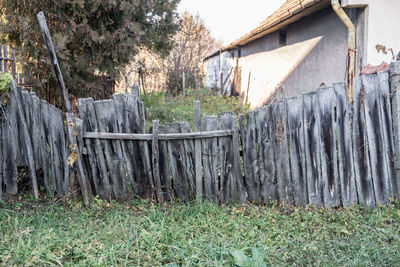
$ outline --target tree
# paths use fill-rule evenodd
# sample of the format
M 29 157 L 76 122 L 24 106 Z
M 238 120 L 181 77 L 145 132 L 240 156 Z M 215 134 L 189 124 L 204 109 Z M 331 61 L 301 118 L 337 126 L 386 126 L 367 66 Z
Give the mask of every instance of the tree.
M 199 16 L 194 16 L 186 12 L 180 18 L 179 29 L 173 38 L 174 44 L 173 48 L 167 57 L 163 57 L 152 52 L 147 49 L 142 49 L 132 62 L 123 70 L 122 78 L 119 83 L 120 87 L 120 91 L 124 91 L 130 85 L 134 83 L 140 84 L 141 90 L 145 89 L 150 90 L 160 90 L 164 89 L 173 94 L 181 92 L 182 88 L 182 73 L 185 72 L 186 86 L 194 88 L 203 84 L 205 74 L 202 68 L 202 62 L 205 56 L 218 49 L 220 45 L 215 41 Z M 139 74 L 142 74 L 141 79 L 139 79 Z
M 30 74 L 30 80 L 39 95 L 49 98 L 57 94 L 56 84 L 47 57 L 47 52 L 41 39 L 40 31 L 35 15 L 40 11 L 44 11 L 67 87 L 69 92 L 79 97 L 89 96 L 88 92 L 101 87 L 104 82 L 101 77 L 110 77 L 117 78 L 123 68 L 133 60 L 140 47 L 145 47 L 151 51 L 163 55 L 167 55 L 173 46 L 171 38 L 178 28 L 178 16 L 176 9 L 180 0 L 37 0 L 33 1 L 15 0 L 2 0 L 1 14 L 6 14 L 7 26 L 7 38 L 14 46 L 19 47 L 20 61 L 24 62 L 24 72 Z
M 175 45 L 168 57 L 165 64 L 166 76 L 166 86 L 169 92 L 174 93 L 182 90 L 182 78 L 183 72 L 185 73 L 186 87 L 196 88 L 197 86 L 202 84 L 205 74 L 202 68 L 202 61 L 206 56 L 219 48 L 220 46 L 213 37 L 198 15 L 194 16 L 186 12 L 182 16 L 179 31 L 175 34 L 174 39 Z

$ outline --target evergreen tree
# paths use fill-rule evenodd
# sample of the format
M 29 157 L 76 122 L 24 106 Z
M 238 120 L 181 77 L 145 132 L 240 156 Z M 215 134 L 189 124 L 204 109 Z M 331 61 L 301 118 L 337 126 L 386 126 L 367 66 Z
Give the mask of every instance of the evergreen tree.
M 94 89 L 102 87 L 102 77 L 109 77 L 118 78 L 121 71 L 134 57 L 140 47 L 145 47 L 151 51 L 167 56 L 173 45 L 171 38 L 178 28 L 178 16 L 176 9 L 180 0 L 35 0 L 31 1 L 21 0 L 2 0 L 1 13 L 6 18 L 5 36 L 12 45 L 18 49 L 19 60 L 23 63 L 24 71 L 30 77 L 29 81 L 38 94 L 49 99 L 57 95 L 56 83 L 47 56 L 47 51 L 42 40 L 36 14 L 40 11 L 44 12 L 53 41 L 67 88 L 71 94 L 81 97 L 90 96 L 90 92 Z

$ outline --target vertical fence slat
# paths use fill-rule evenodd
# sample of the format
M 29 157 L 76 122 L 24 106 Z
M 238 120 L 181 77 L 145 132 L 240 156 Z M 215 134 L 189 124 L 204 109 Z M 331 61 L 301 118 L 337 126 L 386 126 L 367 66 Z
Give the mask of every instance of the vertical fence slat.
M 274 147 L 275 151 L 276 169 L 279 197 L 280 202 L 287 204 L 293 204 L 294 200 L 293 184 L 291 180 L 290 166 L 288 146 L 287 131 L 287 111 L 286 102 L 280 102 L 273 105 L 272 114 L 273 119 L 272 120 L 271 127 L 275 127 Z
M 154 182 L 156 189 L 156 194 L 158 203 L 162 203 L 163 201 L 163 195 L 161 187 L 160 170 L 159 165 L 159 143 L 158 139 L 159 129 L 159 121 L 157 120 L 153 120 L 153 125 L 152 129 L 153 133 L 152 140 L 152 160 L 153 176 Z
M 366 128 L 368 143 L 372 177 L 373 180 L 376 204 L 386 204 L 389 199 L 389 184 L 387 168 L 388 164 L 384 152 L 384 145 L 382 133 L 382 121 L 380 115 L 380 103 L 378 93 L 379 87 L 378 89 L 379 83 L 377 75 L 364 75 L 362 78 L 362 84 L 365 91 L 364 97 L 365 105 Z
M 260 187 L 257 148 L 256 129 L 254 111 L 249 111 L 246 117 L 247 125 L 245 125 L 243 116 L 240 117 L 240 124 L 242 140 L 243 158 L 244 166 L 245 182 L 247 189 L 248 197 L 249 201 L 258 201 L 259 199 Z
M 107 165 L 110 175 L 112 183 L 112 187 L 114 195 L 117 199 L 122 199 L 126 198 L 126 189 L 127 191 L 126 183 L 125 174 L 123 166 L 123 161 L 121 149 L 120 141 L 114 140 L 103 140 L 104 151 Z M 94 105 L 95 107 L 99 129 L 100 131 L 105 132 L 119 132 L 115 119 L 115 108 L 113 100 L 104 100 L 102 101 L 95 101 Z
M 165 201 L 169 201 L 174 198 L 173 197 L 173 189 L 171 186 L 171 179 L 169 163 L 168 156 L 168 150 L 167 141 L 163 140 L 159 140 L 159 147 L 160 155 L 159 153 L 160 171 L 161 187 L 163 191 L 163 197 Z M 160 133 L 166 133 L 166 130 L 164 125 L 160 125 L 159 130 Z
M 217 144 L 217 138 L 202 139 L 202 155 L 203 161 L 204 179 L 204 183 L 205 195 L 210 201 L 217 202 L 218 196 L 218 184 L 217 161 L 218 157 Z M 202 131 L 212 131 L 217 129 L 217 116 L 206 116 L 202 118 L 201 123 Z
M 396 181 L 397 187 L 397 192 L 395 192 L 398 199 L 400 196 L 400 62 L 392 62 L 390 66 L 390 75 L 389 79 L 390 85 L 390 92 L 392 96 L 393 126 L 393 133 L 394 155 L 394 162 L 395 176 L 394 180 Z
M 194 140 L 188 139 L 187 139 L 183 141 L 184 147 L 184 153 L 186 164 L 185 163 L 186 169 L 186 174 L 188 181 L 189 190 L 189 194 L 190 198 L 191 198 L 195 197 L 196 193 L 195 169 L 194 152 Z M 190 126 L 188 122 L 181 122 L 180 124 L 180 128 L 182 133 L 189 133 L 190 131 Z
M 16 97 L 17 101 L 17 106 L 19 117 L 21 121 L 24 141 L 24 149 L 26 152 L 28 166 L 29 174 L 31 180 L 33 191 L 34 196 L 37 201 L 39 198 L 39 191 L 37 181 L 36 172 L 36 168 L 34 159 L 34 155 L 31 137 L 26 118 L 23 108 L 23 99 L 21 95 L 20 88 L 18 88 L 13 79 L 12 84 L 12 89 Z
M 106 162 L 100 139 L 90 140 L 92 139 L 85 139 L 85 144 L 87 151 L 90 165 L 91 175 L 93 182 L 95 187 L 96 193 L 100 197 L 107 200 L 111 200 L 111 189 Z M 98 132 L 99 128 L 96 116 L 93 99 L 89 98 L 85 99 L 78 99 L 79 113 L 82 120 L 84 121 L 83 128 L 84 131 L 89 131 Z
M 233 137 L 231 136 L 227 137 L 223 137 L 219 138 L 220 162 L 220 183 L 221 189 L 222 203 L 226 204 L 236 199 L 237 183 L 235 178 L 234 167 Z M 235 121 L 231 112 L 227 112 L 219 114 L 219 130 L 231 130 Z
M 66 118 L 68 130 L 68 138 L 70 146 L 69 147 L 70 151 L 70 155 L 74 155 L 71 153 L 75 153 L 75 162 L 71 162 L 75 167 L 77 174 L 81 192 L 85 206 L 88 207 L 89 205 L 89 184 L 87 180 L 86 175 L 84 172 L 81 155 L 78 145 L 76 137 L 78 133 L 76 130 L 76 121 L 74 115 L 70 113 L 66 113 Z
M 129 110 L 126 99 L 129 96 L 122 94 L 114 94 L 113 98 L 115 105 L 116 117 L 118 128 L 121 133 L 130 133 L 130 122 L 128 118 L 127 118 Z M 133 155 L 134 151 L 132 142 L 125 140 L 121 142 L 122 153 L 124 161 L 126 174 L 128 178 L 133 191 L 137 194 L 137 186 L 135 176 L 135 160 Z
M 338 149 L 337 153 L 338 157 L 339 176 L 341 191 L 342 202 L 344 207 L 348 207 L 357 204 L 357 191 L 354 170 L 353 151 L 351 139 L 352 132 L 350 127 L 350 117 L 351 107 L 347 100 L 346 87 L 344 83 L 333 84 L 334 86 L 336 97 L 337 136 Z
M 203 177 L 202 173 L 201 144 L 201 140 L 196 138 L 195 143 L 195 166 L 196 188 L 196 197 L 199 203 L 200 202 L 201 202 L 203 194 Z M 201 130 L 201 124 L 200 105 L 200 101 L 194 101 L 194 128 L 196 132 L 202 131 Z
M 232 130 L 233 130 L 232 143 L 233 154 L 234 164 L 233 169 L 234 167 L 234 177 L 236 184 L 237 192 L 235 196 L 234 196 L 236 201 L 245 202 L 246 198 L 245 193 L 244 183 L 242 173 L 242 163 L 240 157 L 240 151 L 239 144 L 240 146 L 239 135 L 239 131 L 237 121 L 237 117 L 233 115 L 233 119 Z
M 371 207 L 375 207 L 375 198 L 373 184 L 371 174 L 369 157 L 365 115 L 364 111 L 365 107 L 365 91 L 362 89 L 361 78 L 356 78 L 354 86 L 353 119 L 353 140 L 354 166 L 357 189 L 359 204 Z
M 189 201 L 189 188 L 186 170 L 186 162 L 183 141 L 179 140 L 169 140 L 168 143 L 169 156 L 171 164 L 172 177 L 173 185 L 177 197 L 185 201 Z M 166 133 L 177 133 L 181 132 L 180 123 L 171 123 L 166 125 Z
M 387 164 L 387 170 L 390 193 L 389 196 L 392 200 L 398 196 L 398 183 L 395 178 L 394 163 L 394 154 L 393 131 L 393 123 L 391 103 L 390 97 L 389 78 L 389 71 L 378 72 L 379 86 L 378 95 L 379 97 L 381 121 L 380 127 L 382 130 L 381 134 L 383 139 L 383 150 L 385 161 Z
M 134 191 L 138 196 L 146 198 L 150 198 L 150 184 L 151 176 L 149 173 L 148 169 L 151 168 L 148 164 L 146 157 L 142 156 L 149 150 L 146 150 L 147 142 L 137 141 L 130 141 L 128 144 L 128 148 L 130 156 L 133 160 L 133 167 L 135 171 L 134 177 L 135 181 L 135 186 Z M 126 95 L 124 112 L 125 116 L 126 124 L 126 133 L 144 133 L 145 130 L 141 118 L 144 114 L 140 106 L 140 102 L 137 96 L 133 95 Z
M 319 207 L 323 206 L 323 191 L 320 172 L 320 150 L 319 133 L 320 127 L 318 112 L 318 101 L 315 99 L 317 98 L 315 93 L 303 95 L 304 120 L 304 124 L 305 158 L 306 167 L 307 183 L 308 198 L 309 204 Z
M 303 101 L 301 96 L 295 98 L 287 99 L 288 115 L 289 146 L 290 150 L 290 165 L 292 177 L 294 188 L 294 192 L 295 202 L 296 206 L 305 206 L 308 202 L 307 189 L 305 161 L 304 140 L 304 130 L 303 125 L 304 121 L 303 116 Z
M 329 87 L 327 88 L 318 90 L 317 94 L 318 96 L 321 127 L 320 133 L 321 149 L 321 169 L 324 192 L 324 201 L 325 207 L 335 207 L 340 205 L 337 162 L 336 145 L 336 134 L 334 125 L 335 115 L 334 110 L 335 96 L 333 88 Z

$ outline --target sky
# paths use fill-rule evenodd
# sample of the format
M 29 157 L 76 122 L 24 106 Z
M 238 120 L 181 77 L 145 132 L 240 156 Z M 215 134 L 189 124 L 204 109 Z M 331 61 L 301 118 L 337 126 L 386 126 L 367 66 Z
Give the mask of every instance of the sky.
M 202 18 L 205 24 L 210 30 L 215 39 L 226 45 L 234 41 L 253 29 L 283 4 L 285 0 L 211 0 L 182 0 L 177 10 L 181 13 L 187 11 L 195 15 L 199 14 L 200 18 Z

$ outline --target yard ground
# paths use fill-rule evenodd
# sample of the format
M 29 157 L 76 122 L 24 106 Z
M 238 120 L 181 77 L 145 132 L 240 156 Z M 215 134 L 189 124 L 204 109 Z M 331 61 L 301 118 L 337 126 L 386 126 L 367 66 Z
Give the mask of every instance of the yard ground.
M 145 95 L 141 95 L 141 100 L 143 101 L 146 112 L 146 121 L 148 130 L 153 120 L 157 119 L 163 124 L 166 122 L 177 122 L 188 121 L 193 131 L 193 104 L 194 100 L 199 100 L 201 108 L 201 116 L 208 115 L 217 115 L 222 112 L 231 111 L 238 116 L 240 114 L 244 114 L 248 111 L 249 106 L 242 103 L 239 97 L 220 97 L 217 92 L 209 89 L 191 90 L 188 89 L 186 98 L 181 95 L 173 96 L 166 94 L 163 92 L 151 92 Z
M 286 265 L 303 266 L 307 265 L 339 266 L 398 266 L 400 262 L 400 210 L 393 207 L 379 208 L 373 210 L 356 208 L 345 210 L 331 210 L 307 208 L 297 209 L 273 205 L 263 206 L 252 205 L 220 207 L 209 203 L 199 204 L 174 204 L 154 205 L 144 201 L 133 200 L 124 204 L 108 203 L 94 198 L 89 209 L 82 208 L 81 202 L 67 201 L 49 204 L 40 203 L 8 204 L 4 202 L 0 204 L 0 264 L 6 266 L 22 265 L 31 266 L 57 265 L 72 266 L 109 266 L 113 265 L 128 266 L 156 266 L 160 265 L 177 266 L 231 266 L 235 264 L 243 266 Z

